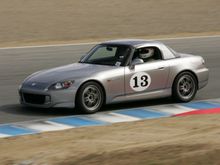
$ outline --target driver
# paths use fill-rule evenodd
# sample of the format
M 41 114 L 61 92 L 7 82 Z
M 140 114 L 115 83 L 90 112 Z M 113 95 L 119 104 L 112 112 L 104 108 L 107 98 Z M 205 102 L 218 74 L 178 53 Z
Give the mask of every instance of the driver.
M 154 49 L 152 48 L 140 48 L 139 51 L 139 58 L 143 59 L 144 63 L 145 62 L 153 60 L 152 58 L 154 54 Z

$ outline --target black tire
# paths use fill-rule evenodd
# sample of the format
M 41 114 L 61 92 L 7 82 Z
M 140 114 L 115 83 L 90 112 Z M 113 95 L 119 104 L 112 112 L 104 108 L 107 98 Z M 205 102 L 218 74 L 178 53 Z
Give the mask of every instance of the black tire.
M 99 111 L 103 104 L 104 100 L 104 93 L 102 88 L 98 83 L 91 81 L 92 82 L 88 82 L 82 85 L 77 93 L 76 100 L 76 106 L 79 111 L 83 113 L 90 114 L 94 113 L 98 111 Z
M 172 89 L 172 97 L 173 97 L 175 101 L 180 102 L 188 102 L 192 100 L 195 96 L 197 92 L 198 86 L 197 80 L 195 76 L 192 73 L 188 72 L 182 72 L 175 78 Z

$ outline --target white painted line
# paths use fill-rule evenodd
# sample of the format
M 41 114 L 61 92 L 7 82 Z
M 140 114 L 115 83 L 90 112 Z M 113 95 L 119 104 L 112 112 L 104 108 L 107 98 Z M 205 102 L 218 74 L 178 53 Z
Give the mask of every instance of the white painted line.
M 10 137 L 12 135 L 2 134 L 0 132 L 0 138 Z
M 42 48 L 53 47 L 57 47 L 74 46 L 89 45 L 93 45 L 101 42 L 86 42 L 84 43 L 80 43 L 64 44 L 57 44 L 41 45 L 25 46 L 9 47 L 1 47 L 0 50 L 14 49 L 18 49 L 35 48 Z M 186 37 L 182 37 L 161 38 L 145 39 L 146 40 L 158 40 L 162 41 L 167 40 L 179 40 L 190 39 L 194 39 L 211 38 L 216 38 L 220 37 L 220 35 L 211 35 L 209 36 L 198 36 Z
M 150 108 L 161 112 L 163 112 L 168 113 L 172 115 L 173 115 L 177 114 L 191 111 L 196 110 L 191 108 L 190 108 L 175 104 L 173 105 L 158 106 L 154 106 Z
M 25 122 L 17 124 L 18 126 L 29 129 L 39 131 L 39 132 L 52 131 L 63 130 L 67 129 L 74 128 L 73 126 L 68 126 L 63 124 L 55 123 L 57 122 L 45 121 L 34 121 L 32 122 Z
M 195 39 L 210 38 L 219 38 L 220 36 L 220 35 L 213 35 L 207 36 L 203 35 L 205 36 L 198 36 L 184 37 L 176 37 L 166 38 L 156 39 L 159 40 L 178 40 L 191 39 Z
M 36 48 L 40 48 L 55 47 L 59 47 L 74 46 L 89 45 L 94 45 L 100 42 L 89 42 L 87 43 L 77 43 L 73 44 L 75 43 L 69 44 L 57 44 L 41 45 L 26 46 L 12 47 L 1 47 L 0 50 L 15 49 L 21 49 Z

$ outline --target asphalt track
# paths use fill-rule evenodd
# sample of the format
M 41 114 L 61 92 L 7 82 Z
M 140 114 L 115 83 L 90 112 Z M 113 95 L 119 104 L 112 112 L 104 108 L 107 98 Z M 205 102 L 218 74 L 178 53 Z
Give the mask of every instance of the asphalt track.
M 77 45 L 71 45 L 32 47 L 0 49 L 0 123 L 7 123 L 31 120 L 54 117 L 72 115 L 76 114 L 75 110 L 61 109 L 53 109 L 45 110 L 47 109 L 25 108 L 19 105 L 18 100 L 17 88 L 24 78 L 36 71 L 49 68 L 67 64 L 75 62 L 93 46 L 93 44 L 81 44 Z M 216 98 L 220 98 L 220 85 L 220 39 L 219 35 L 214 37 L 183 38 L 181 39 L 169 39 L 161 41 L 178 51 L 203 56 L 206 61 L 206 65 L 210 70 L 210 78 L 208 86 L 197 93 L 195 100 L 200 100 Z M 172 103 L 172 100 L 168 99 L 160 99 L 145 101 L 122 104 L 111 105 L 104 107 L 104 111 L 134 107 Z

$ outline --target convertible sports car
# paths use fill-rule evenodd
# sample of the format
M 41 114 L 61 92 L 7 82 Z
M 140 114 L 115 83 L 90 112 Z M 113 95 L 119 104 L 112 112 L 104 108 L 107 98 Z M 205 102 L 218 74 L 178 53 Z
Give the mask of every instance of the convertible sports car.
M 29 106 L 42 107 L 46 108 L 53 107 L 61 107 L 72 108 L 77 107 L 77 109 L 85 113 L 93 113 L 99 110 L 105 104 L 134 100 L 148 99 L 166 97 L 172 96 L 177 102 L 187 102 L 193 99 L 197 91 L 205 86 L 208 82 L 208 70 L 202 57 L 186 54 L 178 53 L 162 43 L 156 41 L 136 40 L 120 40 L 108 41 L 97 45 L 89 51 L 87 55 L 83 56 L 79 62 L 47 70 L 43 70 L 35 73 L 26 78 L 19 89 L 20 99 L 21 104 Z

